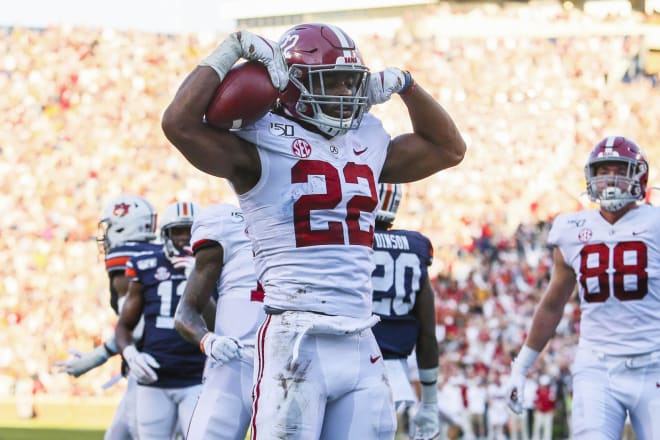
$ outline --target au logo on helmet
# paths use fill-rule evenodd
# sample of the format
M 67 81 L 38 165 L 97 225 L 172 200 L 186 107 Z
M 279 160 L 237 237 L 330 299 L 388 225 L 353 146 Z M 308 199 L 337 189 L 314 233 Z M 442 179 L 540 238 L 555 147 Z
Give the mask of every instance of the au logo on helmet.
M 125 203 L 119 203 L 114 206 L 113 211 L 113 215 L 119 217 L 123 217 L 129 214 L 130 209 L 130 205 Z

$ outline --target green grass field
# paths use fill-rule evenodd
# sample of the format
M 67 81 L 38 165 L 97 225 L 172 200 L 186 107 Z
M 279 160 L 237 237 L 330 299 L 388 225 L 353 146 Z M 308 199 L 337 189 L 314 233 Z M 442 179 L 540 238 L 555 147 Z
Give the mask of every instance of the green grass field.
M 106 428 L 111 422 L 118 399 L 94 398 L 59 398 L 37 399 L 34 406 L 37 416 L 31 419 L 22 419 L 17 416 L 16 404 L 13 399 L 0 399 L 0 440 L 102 440 Z M 397 440 L 405 439 L 405 436 L 397 436 Z M 245 439 L 249 439 L 249 434 Z
M 38 427 L 0 427 L 0 440 L 103 440 L 104 430 L 73 429 Z
M 103 439 L 104 430 L 111 422 L 118 400 L 117 398 L 39 398 L 35 400 L 34 407 L 37 416 L 31 419 L 18 418 L 16 404 L 13 399 L 0 399 L 0 440 L 99 440 Z

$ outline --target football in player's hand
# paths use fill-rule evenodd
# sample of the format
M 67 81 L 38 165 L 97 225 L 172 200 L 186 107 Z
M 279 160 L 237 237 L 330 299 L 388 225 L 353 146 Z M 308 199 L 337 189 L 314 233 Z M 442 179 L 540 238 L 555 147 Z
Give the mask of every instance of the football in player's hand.
M 262 63 L 255 61 L 249 61 L 233 67 L 228 73 L 217 89 L 206 111 L 206 120 L 213 126 L 224 129 L 233 128 L 240 128 L 250 124 L 264 116 L 275 104 L 279 93 L 278 89 L 273 86 L 266 68 Z

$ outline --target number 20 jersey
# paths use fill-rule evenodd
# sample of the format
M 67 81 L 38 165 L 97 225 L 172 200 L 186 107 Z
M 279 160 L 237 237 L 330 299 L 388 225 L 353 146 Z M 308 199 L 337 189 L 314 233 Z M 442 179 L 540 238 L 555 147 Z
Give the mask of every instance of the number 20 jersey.
M 428 278 L 428 267 L 432 263 L 433 249 L 429 239 L 416 231 L 400 230 L 378 231 L 374 235 L 374 258 L 376 267 L 372 275 L 374 307 L 373 311 L 382 318 L 372 329 L 382 353 L 385 359 L 407 358 L 412 352 L 416 343 L 419 331 L 419 323 L 412 312 L 416 302 L 417 295 Z
M 270 113 L 250 127 L 237 131 L 236 135 L 256 145 L 262 166 L 260 181 L 250 190 L 238 197 L 248 224 L 248 232 L 253 244 L 257 276 L 265 291 L 265 305 L 276 309 L 310 311 L 327 314 L 364 318 L 371 315 L 371 287 L 373 230 L 378 199 L 376 184 L 385 160 L 390 139 L 379 120 L 369 114 L 365 115 L 359 128 L 329 139 L 277 114 Z
M 584 211 L 560 215 L 554 221 L 548 237 L 549 244 L 558 246 L 565 260 L 575 271 L 581 305 L 580 346 L 611 355 L 627 355 L 640 354 L 660 350 L 660 208 L 641 205 L 627 213 L 613 225 L 604 220 L 598 210 Z

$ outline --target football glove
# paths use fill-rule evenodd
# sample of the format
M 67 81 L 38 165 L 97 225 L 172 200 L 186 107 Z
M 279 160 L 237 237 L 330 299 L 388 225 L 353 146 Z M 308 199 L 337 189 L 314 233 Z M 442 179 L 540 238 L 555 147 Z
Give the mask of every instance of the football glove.
M 128 365 L 130 374 L 141 384 L 150 384 L 157 381 L 158 377 L 154 369 L 158 369 L 160 365 L 150 354 L 138 351 L 134 345 L 129 345 L 122 351 L 122 356 Z
M 523 410 L 524 388 L 526 375 L 538 356 L 539 352 L 530 348 L 524 343 L 518 355 L 512 363 L 511 368 L 510 376 L 506 386 L 507 394 L 507 404 L 512 411 L 517 414 L 521 414 Z
M 421 403 L 413 419 L 414 431 L 413 440 L 430 440 L 438 438 L 440 434 L 439 409 L 437 403 Z
M 520 415 L 523 411 L 523 404 L 524 390 L 526 375 L 520 371 L 512 367 L 510 376 L 506 386 L 507 398 L 507 406 L 515 413 Z
M 88 352 L 84 353 L 74 350 L 69 350 L 69 352 L 72 356 L 67 360 L 55 363 L 55 366 L 59 367 L 59 372 L 65 372 L 71 376 L 78 377 L 95 368 L 105 363 L 111 355 L 103 344 Z
M 183 255 L 179 256 L 171 257 L 170 260 L 175 269 L 179 270 L 183 270 L 186 278 L 189 278 L 191 272 L 194 267 L 195 262 L 195 258 L 190 255 Z
M 240 357 L 240 351 L 241 345 L 236 339 L 229 337 L 217 335 L 211 332 L 207 332 L 202 338 L 200 342 L 200 347 L 201 351 L 218 363 L 220 366 L 235 358 Z
M 368 86 L 368 105 L 370 106 L 383 103 L 389 100 L 394 93 L 404 94 L 410 90 L 414 82 L 409 72 L 405 72 L 397 68 L 391 67 L 382 71 L 371 74 Z
M 247 31 L 243 30 L 233 33 L 225 40 L 206 58 L 199 64 L 213 68 L 222 80 L 238 59 L 242 58 L 263 63 L 267 69 L 273 86 L 282 91 L 286 88 L 289 76 L 287 66 L 278 43 L 264 38 Z

